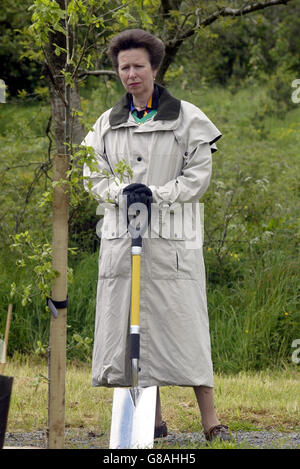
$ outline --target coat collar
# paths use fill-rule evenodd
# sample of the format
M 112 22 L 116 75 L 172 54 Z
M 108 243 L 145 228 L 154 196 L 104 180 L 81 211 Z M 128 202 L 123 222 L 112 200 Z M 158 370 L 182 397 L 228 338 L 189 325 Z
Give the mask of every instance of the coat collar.
M 171 95 L 167 90 L 167 89 L 157 84 L 159 90 L 160 96 L 158 111 L 154 118 L 155 121 L 160 120 L 176 120 L 179 115 L 181 105 L 181 101 Z M 120 100 L 112 109 L 109 116 L 109 122 L 111 127 L 120 125 L 128 121 L 129 114 L 130 110 L 130 97 L 129 92 L 120 99 Z

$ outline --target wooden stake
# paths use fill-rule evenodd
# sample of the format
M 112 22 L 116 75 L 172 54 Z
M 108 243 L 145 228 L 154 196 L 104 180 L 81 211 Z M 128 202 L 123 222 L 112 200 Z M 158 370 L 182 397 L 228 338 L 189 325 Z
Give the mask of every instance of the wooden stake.
M 8 339 L 10 327 L 11 320 L 12 314 L 12 304 L 9 304 L 8 309 L 8 313 L 7 317 L 6 324 L 5 332 L 3 350 L 0 365 L 0 374 L 4 374 L 4 371 L 6 363 L 6 358 L 8 343 Z
M 58 309 L 58 317 L 54 318 L 51 314 L 49 353 L 49 379 L 48 424 L 48 445 L 49 449 L 64 449 L 65 417 L 65 384 L 66 362 L 66 334 L 67 308 L 63 309 Z M 53 156 L 53 175 L 54 181 L 61 181 L 54 187 L 53 214 L 53 219 L 52 262 L 53 268 L 60 274 L 55 280 L 52 287 L 52 299 L 55 301 L 65 301 L 67 297 L 67 286 L 68 224 L 69 202 L 67 185 L 60 182 L 66 180 L 66 174 L 69 168 L 69 156 L 65 154 L 59 154 Z

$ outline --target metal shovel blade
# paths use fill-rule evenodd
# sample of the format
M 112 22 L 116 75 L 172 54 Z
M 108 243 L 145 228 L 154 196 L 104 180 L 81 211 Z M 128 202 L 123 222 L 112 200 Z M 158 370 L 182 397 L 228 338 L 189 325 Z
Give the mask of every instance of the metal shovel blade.
M 148 449 L 153 448 L 157 387 L 155 386 L 144 388 L 114 388 L 112 415 L 110 441 L 110 449 Z

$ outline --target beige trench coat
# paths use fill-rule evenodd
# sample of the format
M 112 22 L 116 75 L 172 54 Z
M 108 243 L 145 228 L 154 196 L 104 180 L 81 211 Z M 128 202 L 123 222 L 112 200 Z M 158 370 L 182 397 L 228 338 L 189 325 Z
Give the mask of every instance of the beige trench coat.
M 176 203 L 180 207 L 185 203 L 198 202 L 209 185 L 212 161 L 211 153 L 216 150 L 215 141 L 222 135 L 202 111 L 190 103 L 173 98 L 166 89 L 159 87 L 161 96 L 158 111 L 155 117 L 138 126 L 129 112 L 127 95 L 123 97 L 117 105 L 100 116 L 93 129 L 86 137 L 83 143 L 95 150 L 97 169 L 84 166 L 85 186 L 101 202 L 107 201 L 107 195 L 117 203 L 106 204 L 100 251 L 92 374 L 92 386 L 131 386 L 131 375 L 129 353 L 129 334 L 131 279 L 131 241 L 114 222 L 118 208 L 119 195 L 127 184 L 103 175 L 102 170 L 110 171 L 124 158 L 133 170 L 133 181 L 145 184 L 152 188 L 154 202 L 160 216 L 162 209 Z M 139 382 L 141 386 L 166 385 L 196 386 L 200 385 L 213 386 L 213 377 L 206 295 L 205 272 L 201 243 L 187 247 L 187 238 L 184 232 L 176 233 L 176 229 L 163 231 L 159 224 L 159 233 L 144 239 L 141 266 L 140 329 L 140 365 Z M 159 218 L 160 223 L 164 223 L 164 218 Z

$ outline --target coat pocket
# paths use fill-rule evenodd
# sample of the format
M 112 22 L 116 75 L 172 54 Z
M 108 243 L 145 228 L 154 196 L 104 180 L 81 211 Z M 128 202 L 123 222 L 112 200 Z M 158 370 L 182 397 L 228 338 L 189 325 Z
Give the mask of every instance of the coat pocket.
M 175 243 L 176 245 L 175 241 L 160 238 L 151 240 L 151 275 L 153 279 L 175 279 L 177 275 L 177 259 Z
M 114 239 L 102 239 L 101 244 L 99 262 L 99 278 L 105 278 L 128 277 L 131 275 L 131 243 L 130 239 L 126 238 L 116 238 Z
M 120 277 L 131 277 L 131 238 L 119 238 L 116 239 L 107 240 L 111 247 L 111 278 Z
M 200 280 L 204 273 L 203 268 L 203 258 L 202 249 L 190 249 L 186 247 L 186 243 L 178 241 L 176 244 L 177 268 L 177 278 L 195 280 Z

